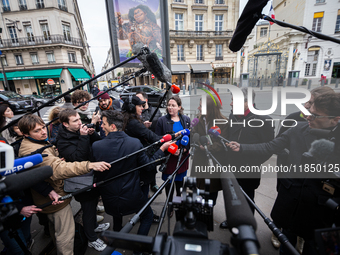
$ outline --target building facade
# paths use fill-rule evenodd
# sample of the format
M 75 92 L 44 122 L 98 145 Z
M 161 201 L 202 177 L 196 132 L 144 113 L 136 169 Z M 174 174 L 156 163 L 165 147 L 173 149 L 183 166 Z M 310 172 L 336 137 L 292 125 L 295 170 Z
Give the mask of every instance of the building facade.
M 4 88 L 4 77 L 2 71 L 0 79 L 2 82 L 0 88 L 6 89 L 23 94 L 29 94 L 36 92 L 39 94 L 51 92 L 55 94 L 62 93 L 88 79 L 95 74 L 94 67 L 78 7 L 77 0 L 2 0 L 0 21 L 2 30 L 0 34 L 0 43 L 1 59 L 8 82 L 8 88 Z M 50 85 L 46 82 L 49 78 L 54 80 L 54 85 Z

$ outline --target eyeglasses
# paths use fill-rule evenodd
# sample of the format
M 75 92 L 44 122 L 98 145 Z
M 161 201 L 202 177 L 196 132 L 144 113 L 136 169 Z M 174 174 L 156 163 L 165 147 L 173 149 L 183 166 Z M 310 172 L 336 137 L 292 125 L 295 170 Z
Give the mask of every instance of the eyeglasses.
M 146 106 L 146 104 L 143 104 L 142 107 L 145 108 Z
M 313 114 L 310 115 L 306 117 L 310 119 L 310 120 L 314 120 L 320 118 L 327 118 L 325 117 L 330 118 L 334 118 L 338 116 L 320 116 Z
M 81 104 L 85 102 L 87 101 L 83 101 L 79 102 L 78 100 L 77 104 Z M 89 102 L 85 103 L 88 104 L 89 104 Z

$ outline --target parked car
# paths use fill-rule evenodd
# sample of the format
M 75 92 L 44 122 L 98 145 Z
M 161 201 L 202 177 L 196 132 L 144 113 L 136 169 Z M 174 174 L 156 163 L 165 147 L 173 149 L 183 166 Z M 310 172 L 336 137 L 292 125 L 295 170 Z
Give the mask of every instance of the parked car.
M 123 101 L 124 100 L 130 96 L 128 95 L 136 95 L 137 92 L 141 91 L 145 92 L 148 96 L 148 103 L 153 106 L 158 106 L 159 103 L 163 96 L 165 92 L 165 90 L 160 89 L 154 86 L 144 85 L 140 85 L 142 86 L 137 86 L 125 87 L 123 91 L 120 95 L 120 97 Z M 163 100 L 161 107 L 166 107 L 166 100 Z
M 48 102 L 48 101 L 52 99 L 52 97 L 48 95 L 47 96 L 45 95 L 37 95 L 31 94 L 33 95 L 23 95 L 23 97 L 32 99 L 33 103 L 33 106 L 38 107 L 39 107 L 44 104 Z M 55 105 L 55 102 L 49 104 L 47 104 L 52 106 Z
M 33 109 L 33 102 L 30 98 L 26 98 L 12 91 L 0 91 L 0 102 L 6 102 L 14 113 L 20 113 L 29 111 Z
M 120 85 L 118 86 L 113 90 L 119 93 L 123 91 L 125 87 L 126 88 L 127 88 L 130 86 L 128 85 Z

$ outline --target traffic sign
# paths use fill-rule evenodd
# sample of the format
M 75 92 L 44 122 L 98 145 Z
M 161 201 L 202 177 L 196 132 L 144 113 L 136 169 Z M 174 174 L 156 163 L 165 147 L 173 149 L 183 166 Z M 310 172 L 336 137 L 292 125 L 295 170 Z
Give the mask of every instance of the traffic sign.
M 151 73 L 151 78 L 154 79 L 156 77 L 152 74 Z
M 50 79 L 47 80 L 47 83 L 50 85 L 54 85 L 55 84 L 54 80 L 50 78 Z

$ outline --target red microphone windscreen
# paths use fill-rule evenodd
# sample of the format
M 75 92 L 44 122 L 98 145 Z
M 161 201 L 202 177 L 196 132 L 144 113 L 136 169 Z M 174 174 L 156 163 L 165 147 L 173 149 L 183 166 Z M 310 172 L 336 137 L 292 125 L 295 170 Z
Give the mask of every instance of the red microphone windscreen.
M 178 145 L 176 144 L 171 144 L 168 148 L 168 152 L 172 154 L 176 153 L 177 149 L 178 149 Z
M 172 136 L 169 134 L 167 134 L 163 136 L 161 140 L 161 142 L 167 142 L 172 140 Z
M 174 85 L 172 85 L 171 88 L 172 93 L 177 94 L 180 92 L 180 88 L 178 86 Z
M 216 130 L 220 135 L 221 133 L 221 131 L 219 127 L 218 126 L 214 126 L 210 128 Z

